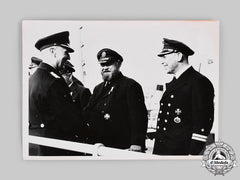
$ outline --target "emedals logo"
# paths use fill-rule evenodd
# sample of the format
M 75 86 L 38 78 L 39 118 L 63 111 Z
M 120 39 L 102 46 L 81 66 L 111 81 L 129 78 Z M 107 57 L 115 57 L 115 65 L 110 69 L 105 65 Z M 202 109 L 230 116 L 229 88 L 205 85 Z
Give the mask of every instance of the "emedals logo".
M 218 141 L 206 147 L 206 150 L 204 151 L 202 165 L 204 167 L 206 167 L 206 169 L 215 175 L 223 175 L 230 171 L 233 167 L 236 167 L 236 157 L 232 147 L 225 143 L 221 141 Z

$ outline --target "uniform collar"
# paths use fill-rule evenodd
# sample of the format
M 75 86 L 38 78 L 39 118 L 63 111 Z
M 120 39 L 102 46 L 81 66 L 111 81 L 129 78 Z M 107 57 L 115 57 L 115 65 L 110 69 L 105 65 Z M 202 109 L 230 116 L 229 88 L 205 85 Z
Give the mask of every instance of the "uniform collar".
M 56 71 L 58 70 L 56 69 L 50 65 L 46 63 L 42 62 L 41 62 L 39 66 L 39 69 L 41 69 L 45 70 L 49 72 L 53 72 L 60 77 L 62 77 L 59 72 L 60 71 Z
M 178 79 L 185 71 L 191 67 L 192 66 L 188 64 L 188 65 L 179 70 L 175 75 L 175 78 Z
M 123 77 L 123 75 L 120 71 L 117 75 L 116 73 L 116 77 L 115 75 L 111 80 L 112 81 L 106 81 L 104 82 L 104 86 L 108 86 L 107 85 L 115 83 L 117 81 Z
M 182 73 L 178 80 L 174 81 L 174 83 L 171 83 L 170 81 L 170 83 L 166 89 L 166 90 L 163 95 L 163 97 L 167 95 L 171 92 L 185 84 L 187 82 L 191 81 L 196 72 L 193 67 L 189 67 L 188 69 L 183 72 L 185 73 Z

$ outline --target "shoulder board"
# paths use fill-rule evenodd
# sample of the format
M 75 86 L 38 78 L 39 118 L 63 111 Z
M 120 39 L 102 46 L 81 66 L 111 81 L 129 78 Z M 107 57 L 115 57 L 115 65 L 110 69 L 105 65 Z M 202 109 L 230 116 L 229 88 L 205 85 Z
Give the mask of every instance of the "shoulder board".
M 58 75 L 53 72 L 50 72 L 50 74 L 56 78 L 60 78 Z

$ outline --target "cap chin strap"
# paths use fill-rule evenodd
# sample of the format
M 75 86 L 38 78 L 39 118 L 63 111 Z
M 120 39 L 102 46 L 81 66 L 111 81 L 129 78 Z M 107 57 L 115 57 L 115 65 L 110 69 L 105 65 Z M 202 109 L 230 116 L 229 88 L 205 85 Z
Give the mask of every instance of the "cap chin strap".
M 171 53 L 177 53 L 178 51 L 173 49 L 169 49 L 171 50 L 167 53 L 163 55 L 173 54 Z
M 41 51 L 44 49 L 54 46 L 59 46 L 69 50 L 72 49 L 66 44 L 62 44 L 52 43 L 53 44 L 49 44 L 41 47 L 40 50 Z M 72 51 L 73 50 L 71 50 L 71 51 Z
M 180 52 L 174 49 L 164 49 L 158 56 L 160 57 L 170 54 Z M 165 51 L 165 52 L 164 53 L 164 51 Z

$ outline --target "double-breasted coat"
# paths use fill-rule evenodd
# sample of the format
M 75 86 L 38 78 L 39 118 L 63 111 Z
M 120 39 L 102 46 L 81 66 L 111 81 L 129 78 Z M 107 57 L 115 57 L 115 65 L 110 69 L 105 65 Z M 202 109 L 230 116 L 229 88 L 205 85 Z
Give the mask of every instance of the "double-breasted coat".
M 209 134 L 213 124 L 214 108 L 214 89 L 212 83 L 204 76 L 190 67 L 176 80 L 167 85 L 166 90 L 163 95 L 160 102 L 160 108 L 158 117 L 157 128 L 155 136 L 155 142 L 154 147 L 153 154 L 166 155 L 186 155 L 190 154 L 194 155 L 198 155 L 204 147 L 207 137 Z
M 126 149 L 133 145 L 140 145 L 144 151 L 145 145 L 145 139 L 147 128 L 147 124 L 148 120 L 146 107 L 144 101 L 144 97 L 142 89 L 140 85 L 134 80 L 124 76 L 120 72 L 107 86 L 105 82 L 101 83 L 94 88 L 93 94 L 88 105 L 86 109 L 87 112 L 90 112 L 89 121 L 90 125 L 94 130 L 94 143 L 102 143 L 106 146 L 115 148 Z
M 84 123 L 82 120 L 82 113 L 80 109 L 73 103 L 72 98 L 70 94 L 70 90 L 62 77 L 56 69 L 49 65 L 45 63 L 41 63 L 35 73 L 30 77 L 29 82 L 29 134 L 31 135 L 71 141 L 82 141 L 78 138 L 83 136 L 84 128 Z M 68 151 L 42 146 L 36 146 L 30 146 L 30 155 L 50 155 L 67 155 L 70 153 Z

